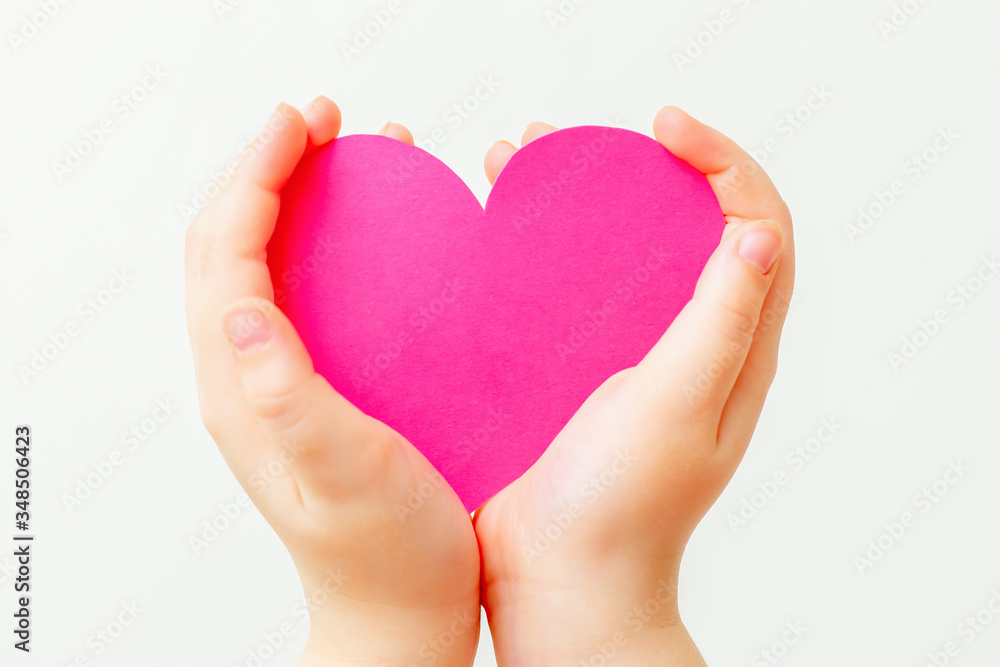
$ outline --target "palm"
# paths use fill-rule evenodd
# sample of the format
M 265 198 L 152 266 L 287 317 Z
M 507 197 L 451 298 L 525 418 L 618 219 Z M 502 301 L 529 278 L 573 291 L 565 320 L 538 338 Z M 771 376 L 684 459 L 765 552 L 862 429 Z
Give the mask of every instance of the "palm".
M 593 656 L 595 642 L 621 631 L 637 664 L 704 664 L 680 621 L 675 594 L 681 558 L 688 538 L 733 474 L 748 446 L 774 373 L 778 341 L 792 287 L 794 268 L 790 214 L 765 173 L 734 142 L 677 110 L 664 109 L 654 122 L 654 133 L 665 147 L 707 175 L 728 222 L 722 242 L 701 276 L 694 297 L 641 363 L 608 379 L 581 407 L 531 469 L 475 512 L 475 525 L 482 553 L 483 602 L 489 616 L 498 656 L 511 663 L 576 664 Z M 487 153 L 486 170 L 492 183 L 516 148 L 500 142 Z M 743 240 L 768 236 L 753 262 L 743 252 Z M 535 123 L 527 129 L 522 144 L 556 128 Z M 692 394 L 685 391 L 710 368 L 713 380 Z M 635 626 L 634 609 L 656 609 Z M 664 662 L 666 646 L 672 646 L 671 662 Z
M 595 563 L 619 562 L 625 568 L 640 562 L 651 568 L 650 576 L 659 571 L 661 562 L 680 554 L 689 536 L 734 470 L 733 461 L 704 444 L 714 440 L 714 429 L 691 420 L 672 426 L 645 418 L 637 394 L 646 391 L 640 376 L 627 369 L 610 378 L 589 397 L 535 465 L 476 512 L 475 523 L 481 546 L 484 581 L 530 581 L 534 594 L 543 595 L 579 585 L 579 572 L 566 567 L 592 557 Z M 495 598 L 489 589 L 484 600 L 487 606 L 506 604 L 502 587 Z M 638 546 L 635 540 L 637 529 L 644 537 Z
M 340 109 L 322 97 L 303 114 L 283 104 L 269 120 L 270 135 L 262 134 L 241 156 L 232 183 L 218 198 L 205 206 L 189 228 L 186 239 L 186 305 L 202 418 L 235 476 L 286 545 L 302 579 L 313 630 L 302 664 L 330 664 L 329 655 L 389 664 L 410 664 L 432 641 L 437 664 L 467 664 L 479 637 L 479 551 L 472 524 L 456 494 L 443 482 L 425 458 L 392 429 L 362 413 L 316 372 L 305 346 L 290 321 L 275 304 L 265 250 L 275 225 L 283 187 L 306 150 L 334 139 L 340 128 Z
M 354 583 L 362 585 L 371 595 L 371 602 L 419 607 L 431 601 L 435 604 L 461 604 L 478 598 L 479 554 L 475 533 L 462 503 L 429 462 L 410 444 L 389 427 L 359 415 L 359 419 L 370 421 L 370 435 L 363 455 L 354 464 L 351 485 L 345 485 L 343 468 L 326 463 L 331 481 L 340 480 L 334 485 L 316 484 L 303 492 L 312 496 L 306 500 L 308 519 L 316 528 L 314 550 L 324 552 L 323 562 L 342 562 L 359 558 L 359 545 L 363 550 L 364 568 L 357 570 Z M 365 497 L 366 511 L 362 513 L 344 512 L 343 497 L 344 492 L 355 491 Z

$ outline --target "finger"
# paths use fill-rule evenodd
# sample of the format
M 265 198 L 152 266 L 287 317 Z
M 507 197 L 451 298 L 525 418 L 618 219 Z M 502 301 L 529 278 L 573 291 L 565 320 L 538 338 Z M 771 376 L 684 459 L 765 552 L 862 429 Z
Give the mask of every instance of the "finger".
M 228 164 L 233 166 L 226 169 L 232 177 L 221 191 L 193 220 L 186 233 L 185 271 L 188 307 L 194 303 L 192 291 L 210 262 L 227 251 L 237 256 L 255 256 L 261 252 L 273 229 L 272 211 L 276 194 L 290 175 L 301 156 L 298 146 L 302 139 L 302 123 L 306 123 L 307 132 L 313 132 L 317 141 L 329 141 L 340 129 L 340 111 L 332 102 L 321 97 L 314 101 L 308 110 L 309 118 L 305 121 L 296 110 L 283 103 L 272 113 L 265 127 L 244 151 Z M 226 216 L 236 217 L 230 221 L 243 227 L 224 224 Z M 237 247 L 228 243 L 234 238 L 241 243 Z M 306 142 L 314 138 L 306 136 Z
M 189 230 L 186 248 L 188 328 L 192 346 L 201 412 L 205 424 L 237 478 L 245 485 L 253 473 L 274 460 L 277 452 L 267 442 L 247 436 L 252 432 L 244 425 L 252 422 L 229 345 L 219 331 L 218 318 L 223 307 L 241 297 L 252 296 L 268 299 L 272 297 L 272 286 L 263 253 L 276 221 L 280 189 L 290 176 L 306 145 L 307 129 L 302 114 L 287 105 L 281 105 L 273 113 L 264 130 L 239 157 L 239 168 L 233 172 L 232 180 L 211 205 L 200 213 Z
M 720 203 L 723 213 L 751 220 L 770 219 L 784 226 L 788 216 L 787 208 L 774 185 L 761 166 L 735 142 L 718 131 L 698 121 L 679 109 L 669 106 L 662 109 L 654 119 L 654 137 L 672 153 L 706 175 Z
M 400 124 L 389 122 L 387 122 L 380 131 L 382 135 L 402 141 L 411 145 L 414 145 L 414 139 L 410 131 L 404 126 Z
M 498 141 L 488 150 L 484 160 L 484 169 L 490 184 L 494 184 L 500 172 L 517 150 L 514 145 L 506 141 Z M 553 126 L 540 122 L 534 122 L 529 124 L 522 136 L 521 141 L 522 147 L 532 140 L 557 130 Z
M 792 297 L 792 284 L 794 277 L 794 256 L 783 251 L 771 287 L 765 300 L 749 352 L 722 414 L 718 434 L 719 446 L 732 450 L 737 457 L 743 456 L 764 406 L 767 393 L 776 375 L 780 337 Z
M 540 137 L 555 131 L 557 128 L 544 122 L 536 121 L 529 124 L 522 136 L 521 141 L 521 145 L 522 147 L 529 142 Z
M 229 270 L 238 265 L 242 270 L 258 274 L 266 270 L 263 260 L 266 246 L 276 223 L 280 190 L 291 175 L 306 146 L 308 132 L 304 117 L 292 107 L 282 104 L 275 110 L 264 129 L 238 157 L 238 168 L 233 171 L 232 179 L 207 209 L 201 211 L 188 230 L 186 248 L 186 271 L 188 287 L 189 324 L 198 325 L 197 312 L 222 305 L 204 297 L 214 289 L 200 290 L 216 266 L 222 266 Z M 238 281 L 244 276 L 229 276 L 223 271 L 219 283 L 227 302 L 236 296 L 224 293 L 231 286 L 245 284 Z M 265 296 L 271 291 L 269 278 L 265 282 L 254 280 L 254 289 L 239 295 L 254 294 Z
M 717 424 L 746 359 L 782 246 L 781 228 L 770 220 L 744 224 L 724 238 L 703 269 L 692 298 L 654 347 L 638 365 L 627 381 L 636 383 L 645 407 L 655 414 L 669 418 L 694 411 L 707 412 Z
M 303 493 L 311 489 L 327 497 L 332 493 L 351 491 L 361 485 L 368 486 L 370 475 L 359 471 L 359 466 L 388 460 L 396 443 L 389 435 L 391 431 L 365 415 L 334 390 L 324 378 L 316 373 L 307 350 L 288 319 L 271 301 L 250 297 L 235 301 L 222 311 L 222 328 L 231 346 L 241 386 L 251 413 L 268 437 L 287 454 L 283 462 L 293 471 Z
M 274 112 L 265 127 L 240 156 L 238 168 L 230 183 L 193 224 L 199 225 L 204 241 L 200 269 L 203 277 L 221 264 L 237 258 L 261 258 L 273 231 L 280 201 L 279 193 L 303 155 L 308 140 L 306 124 L 301 112 L 286 104 L 281 104 Z
M 331 100 L 323 96 L 319 96 L 304 109 L 302 113 L 307 129 L 308 137 L 306 151 L 325 144 L 335 138 L 339 133 L 342 123 L 342 116 L 339 107 Z
M 728 400 L 719 429 L 719 440 L 745 446 L 755 426 L 776 370 L 780 338 L 793 291 L 795 270 L 794 239 L 791 215 L 773 183 L 759 164 L 728 137 L 673 107 L 664 107 L 654 121 L 654 135 L 671 152 L 706 174 L 728 221 L 727 230 L 733 227 L 733 222 L 741 220 L 770 219 L 780 225 L 783 236 L 783 248 L 772 279 L 771 287 L 763 305 L 757 331 L 739 377 Z
M 301 114 L 283 103 L 273 112 L 264 129 L 233 162 L 234 166 L 228 170 L 231 180 L 212 202 L 198 214 L 187 230 L 185 241 L 185 269 L 186 313 L 197 370 L 201 350 L 197 343 L 200 315 L 209 304 L 198 293 L 205 275 L 215 263 L 223 259 L 231 262 L 234 258 L 261 258 L 276 221 L 278 191 L 290 175 L 301 154 L 306 141 L 306 129 Z M 266 295 L 270 288 L 268 284 L 251 292 Z
M 487 177 L 491 185 L 493 185 L 502 169 L 518 149 L 508 141 L 497 141 L 487 152 L 484 161 L 484 168 Z

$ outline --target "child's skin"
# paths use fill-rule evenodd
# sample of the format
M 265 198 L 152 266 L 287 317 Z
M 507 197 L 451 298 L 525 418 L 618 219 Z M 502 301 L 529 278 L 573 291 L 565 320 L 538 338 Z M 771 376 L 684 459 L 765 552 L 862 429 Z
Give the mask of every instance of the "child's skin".
M 281 188 L 305 152 L 336 137 L 341 125 L 340 110 L 323 97 L 301 112 L 282 104 L 269 124 L 278 130 L 262 136 L 241 156 L 240 170 L 223 193 L 205 207 L 188 230 L 186 254 L 187 313 L 203 418 L 231 469 L 289 549 L 312 604 L 310 636 L 300 665 L 399 664 L 471 665 L 476 650 L 480 600 L 487 610 L 499 665 L 602 665 L 599 655 L 618 665 L 701 665 L 705 664 L 680 620 L 675 597 L 679 565 L 689 535 L 732 476 L 750 440 L 775 372 L 780 333 L 792 290 L 794 267 L 790 213 L 767 176 L 734 142 L 678 110 L 665 107 L 654 120 L 654 136 L 672 152 L 707 175 L 728 221 L 719 247 L 704 270 L 693 298 L 643 362 L 612 377 L 589 398 L 533 468 L 478 510 L 473 523 L 447 484 L 403 523 L 394 508 L 435 473 L 424 457 L 392 429 L 360 413 L 315 373 L 303 345 L 286 318 L 275 306 L 264 251 L 276 220 Z M 491 183 L 516 149 L 502 141 L 488 151 L 485 167 Z M 389 123 L 381 133 L 413 143 L 405 127 Z M 555 129 L 537 122 L 526 130 L 522 143 Z M 556 540 L 540 537 L 556 525 Z

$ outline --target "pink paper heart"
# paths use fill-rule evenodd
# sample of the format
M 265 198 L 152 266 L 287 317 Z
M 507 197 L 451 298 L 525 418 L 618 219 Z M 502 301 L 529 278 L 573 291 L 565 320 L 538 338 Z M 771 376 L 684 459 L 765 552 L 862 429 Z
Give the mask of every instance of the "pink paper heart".
M 640 361 L 690 298 L 700 272 L 719 241 L 725 221 L 706 177 L 649 137 L 627 130 L 585 125 L 561 130 L 530 142 L 512 157 L 493 187 L 484 210 L 468 187 L 444 164 L 421 149 L 378 135 L 343 136 L 306 157 L 283 191 L 279 218 L 267 255 L 278 304 L 297 328 L 320 374 L 363 411 L 393 427 L 420 450 L 452 486 L 471 511 L 530 468 L 585 399 L 609 376 Z

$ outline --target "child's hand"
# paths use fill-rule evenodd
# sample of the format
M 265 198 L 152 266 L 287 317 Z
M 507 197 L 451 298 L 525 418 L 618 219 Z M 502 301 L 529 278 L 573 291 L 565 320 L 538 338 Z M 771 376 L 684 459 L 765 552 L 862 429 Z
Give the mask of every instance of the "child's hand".
M 764 171 L 731 140 L 674 108 L 665 108 L 654 121 L 654 135 L 670 151 L 707 175 L 728 221 L 722 241 L 701 275 L 694 296 L 650 353 L 638 365 L 612 376 L 590 397 L 531 469 L 475 512 L 475 524 L 483 559 L 483 596 L 500 665 L 701 665 L 705 664 L 678 617 L 676 589 L 680 561 L 689 536 L 733 475 L 748 445 L 775 373 L 780 332 L 791 295 L 794 267 L 790 213 Z M 501 141 L 486 155 L 486 171 L 492 182 L 516 148 Z M 555 128 L 533 123 L 522 141 L 531 140 Z
M 239 170 L 222 193 L 203 208 L 189 229 L 186 241 L 186 304 L 203 420 L 233 472 L 291 553 L 311 608 L 311 630 L 301 665 L 386 664 L 471 665 L 479 631 L 479 554 L 472 524 L 459 499 L 421 454 L 390 428 L 360 413 L 315 372 L 304 346 L 284 315 L 275 306 L 264 250 L 276 223 L 281 189 L 305 151 L 335 138 L 342 122 L 338 107 L 321 97 L 302 114 L 286 105 L 279 106 L 266 129 L 239 158 Z M 415 512 L 404 511 L 413 498 L 428 496 Z

